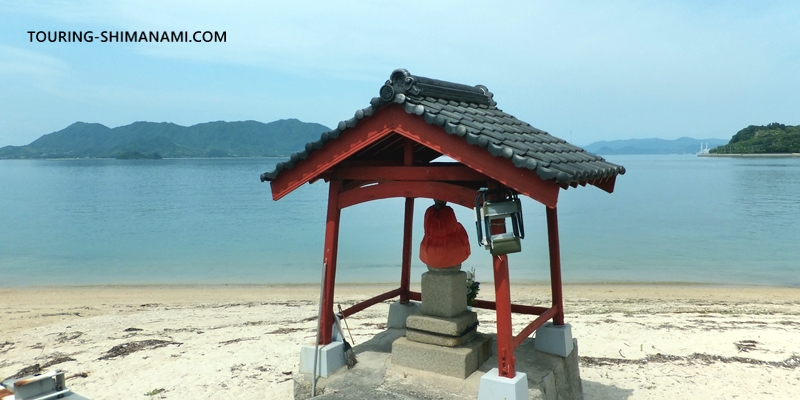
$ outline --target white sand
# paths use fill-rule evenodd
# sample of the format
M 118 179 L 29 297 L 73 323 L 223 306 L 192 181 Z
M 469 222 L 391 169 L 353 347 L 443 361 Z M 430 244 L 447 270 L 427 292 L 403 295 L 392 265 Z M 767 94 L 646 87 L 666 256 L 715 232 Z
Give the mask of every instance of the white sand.
M 66 369 L 70 389 L 91 399 L 150 398 L 186 399 L 214 397 L 244 399 L 290 399 L 292 395 L 292 373 L 297 370 L 300 344 L 314 342 L 319 288 L 312 286 L 115 286 L 101 287 L 0 289 L 0 379 L 14 375 L 26 367 L 60 361 L 43 369 Z M 713 399 L 800 399 L 800 289 L 651 285 L 577 285 L 565 287 L 566 318 L 579 342 L 584 390 L 586 399 L 661 399 L 684 398 Z M 384 302 L 347 319 L 358 344 L 382 330 L 389 304 Z M 346 306 L 388 290 L 393 287 L 348 285 L 337 288 L 337 301 Z M 513 296 L 516 303 L 548 305 L 549 289 L 543 286 L 515 286 Z M 136 346 L 137 341 L 150 346 L 131 353 L 101 360 L 116 345 Z M 494 311 L 480 310 L 481 331 L 491 333 L 494 326 Z M 515 328 L 520 331 L 530 317 L 514 316 Z M 480 297 L 488 300 L 491 284 L 485 284 Z

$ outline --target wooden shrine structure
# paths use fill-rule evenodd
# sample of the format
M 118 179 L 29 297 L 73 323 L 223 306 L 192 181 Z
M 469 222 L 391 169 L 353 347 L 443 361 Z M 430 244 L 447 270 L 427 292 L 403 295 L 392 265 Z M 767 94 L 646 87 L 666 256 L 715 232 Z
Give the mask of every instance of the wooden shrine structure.
M 421 294 L 410 290 L 414 198 L 439 199 L 473 209 L 479 188 L 510 189 L 542 204 L 545 208 L 548 233 L 552 302 L 549 307 L 514 304 L 511 300 L 507 255 L 492 256 L 496 301 L 477 300 L 472 307 L 497 310 L 498 375 L 510 378 L 515 376 L 514 350 L 537 329 L 551 319 L 555 325 L 564 325 L 557 209 L 559 190 L 593 185 L 609 193 L 613 192 L 616 176 L 625 172 L 623 167 L 615 165 L 517 119 L 497 108 L 491 92 L 484 86 L 469 86 L 412 75 L 403 68 L 394 71 L 367 108 L 357 110 L 353 118 L 340 122 L 336 129 L 322 134 L 319 140 L 306 144 L 302 151 L 292 154 L 289 161 L 278 163 L 274 170 L 261 175 L 261 181 L 270 181 L 273 199 L 277 201 L 307 182 L 326 181 L 329 185 L 323 264 L 325 271 L 321 318 L 322 334 L 319 345 L 332 342 L 332 335 L 340 214 L 342 209 L 372 200 L 396 197 L 405 198 L 404 234 L 399 287 L 342 310 L 340 317 L 345 318 L 380 302 L 398 297 L 401 303 L 421 300 Z M 512 313 L 537 316 L 522 331 L 514 335 L 512 331 Z M 452 158 L 456 163 L 431 162 L 443 155 Z M 492 226 L 493 233 L 505 232 L 505 226 Z

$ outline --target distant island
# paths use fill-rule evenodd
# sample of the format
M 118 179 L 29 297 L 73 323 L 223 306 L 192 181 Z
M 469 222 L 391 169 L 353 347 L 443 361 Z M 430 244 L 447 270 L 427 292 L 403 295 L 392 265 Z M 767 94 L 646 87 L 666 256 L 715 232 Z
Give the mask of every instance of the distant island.
M 727 144 L 721 145 L 708 151 L 712 155 L 759 154 L 770 155 L 800 153 L 800 126 L 790 126 L 777 123 L 772 123 L 765 126 L 761 126 L 751 125 L 741 130 L 734 135 Z
M 296 119 L 285 119 L 267 123 L 252 121 L 228 122 L 221 121 L 204 123 L 186 127 L 171 123 L 137 122 L 129 125 L 112 128 L 96 123 L 77 122 L 62 130 L 45 135 L 25 146 L 7 146 L 0 148 L 0 159 L 90 158 L 148 159 L 166 158 L 248 157 L 287 156 L 303 148 L 306 143 L 318 140 L 322 133 L 331 130 L 322 124 L 302 122 Z
M 636 155 L 659 154 L 696 154 L 700 149 L 701 145 L 705 145 L 711 147 L 722 145 L 728 142 L 724 139 L 697 139 L 686 137 L 670 140 L 653 138 L 647 139 L 634 139 L 607 141 L 598 141 L 583 147 L 586 151 L 600 155 Z

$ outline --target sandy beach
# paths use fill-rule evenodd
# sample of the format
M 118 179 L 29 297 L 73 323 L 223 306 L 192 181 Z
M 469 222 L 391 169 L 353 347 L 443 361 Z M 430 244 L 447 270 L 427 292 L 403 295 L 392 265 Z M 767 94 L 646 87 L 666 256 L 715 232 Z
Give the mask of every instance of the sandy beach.
M 59 368 L 67 371 L 67 384 L 73 391 L 92 399 L 148 398 L 189 399 L 214 397 L 244 399 L 291 399 L 293 374 L 298 370 L 300 344 L 314 343 L 318 295 L 318 286 L 126 286 L 22 288 L 0 288 L 0 378 Z M 685 398 L 712 399 L 791 399 L 800 394 L 800 288 L 718 287 L 699 285 L 566 285 L 564 289 L 566 316 L 580 345 L 581 375 L 586 399 L 662 399 Z M 364 342 L 383 329 L 389 302 L 368 309 L 347 319 L 356 343 Z M 346 306 L 393 288 L 376 285 L 348 285 L 337 287 L 336 303 Z M 548 304 L 549 287 L 536 285 L 512 286 L 513 301 L 522 304 Z M 494 311 L 478 310 L 482 332 L 493 332 Z M 522 315 L 513 320 L 518 331 L 529 321 Z M 486 283 L 480 297 L 488 300 L 491 284 Z

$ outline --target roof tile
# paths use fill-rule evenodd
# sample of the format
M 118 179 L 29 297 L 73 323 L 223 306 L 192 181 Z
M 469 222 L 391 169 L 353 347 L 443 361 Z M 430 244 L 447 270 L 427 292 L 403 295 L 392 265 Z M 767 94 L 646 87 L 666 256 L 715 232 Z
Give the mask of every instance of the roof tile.
M 356 126 L 361 119 L 371 116 L 379 108 L 391 103 L 399 103 L 407 113 L 421 116 L 426 123 L 443 127 L 447 133 L 464 137 L 467 143 L 487 149 L 494 156 L 510 159 L 515 166 L 533 171 L 542 179 L 554 180 L 560 184 L 587 182 L 626 173 L 624 167 L 608 162 L 604 159 L 534 127 L 504 112 L 496 106 L 492 93 L 482 86 L 469 86 L 412 75 L 405 70 L 400 69 L 393 72 L 390 78 L 380 90 L 380 96 L 372 98 L 368 107 L 355 112 L 354 117 L 339 123 L 336 129 L 323 133 L 319 140 L 309 143 L 303 151 L 293 154 L 288 161 L 278 163 L 273 171 L 262 174 L 261 180 L 273 180 L 281 172 L 291 168 L 298 161 L 306 158 L 308 154 L 322 147 L 325 143 L 338 137 L 342 131 Z

